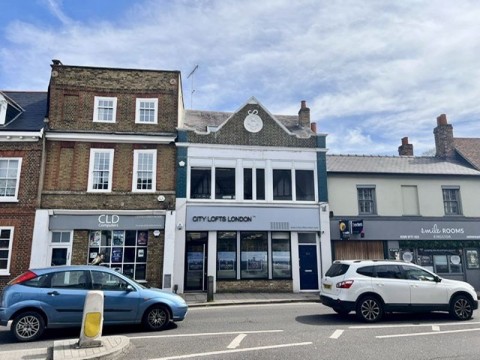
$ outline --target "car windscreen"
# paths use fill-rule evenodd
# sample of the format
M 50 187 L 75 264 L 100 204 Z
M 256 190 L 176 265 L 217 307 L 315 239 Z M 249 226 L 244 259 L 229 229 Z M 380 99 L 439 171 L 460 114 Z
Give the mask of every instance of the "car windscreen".
M 339 263 L 335 264 L 336 263 L 332 264 L 328 271 L 326 272 L 326 276 L 330 277 L 334 277 L 344 275 L 347 271 L 350 265 L 346 264 Z

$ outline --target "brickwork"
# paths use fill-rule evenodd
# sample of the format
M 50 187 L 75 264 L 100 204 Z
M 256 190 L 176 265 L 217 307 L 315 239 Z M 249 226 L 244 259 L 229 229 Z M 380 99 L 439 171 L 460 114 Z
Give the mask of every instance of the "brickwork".
M 50 103 L 49 130 L 76 131 L 114 132 L 134 132 L 138 133 L 167 132 L 175 132 L 177 121 L 180 72 L 176 71 L 162 71 L 84 67 L 53 65 L 50 83 Z M 117 97 L 117 114 L 115 123 L 109 123 L 93 122 L 94 104 L 94 96 L 109 97 Z M 158 124 L 135 124 L 136 98 L 158 98 Z
M 316 148 L 316 137 L 312 135 L 309 139 L 302 138 L 298 138 L 294 135 L 288 135 L 282 127 L 275 121 L 271 117 L 261 106 L 254 104 L 248 104 L 238 112 L 222 127 L 221 131 L 206 135 L 201 135 L 190 132 L 188 134 L 188 141 L 194 143 L 213 144 L 236 145 L 265 146 L 291 147 L 306 148 Z M 257 133 L 251 133 L 246 130 L 244 126 L 244 119 L 249 113 L 247 112 L 257 110 L 260 117 L 263 121 L 263 129 Z
M 18 198 L 18 202 L 0 202 L 0 226 L 14 227 L 10 261 L 10 276 L 0 276 L 0 290 L 12 279 L 25 271 L 29 268 L 31 249 L 37 199 L 42 147 L 41 142 L 24 143 L 20 142 L 16 143 L 0 143 L 0 158 L 11 157 L 22 158 Z
M 217 293 L 246 292 L 292 292 L 293 290 L 292 280 L 248 280 L 228 281 L 224 281 L 216 280 L 216 289 Z
M 47 142 L 47 154 L 44 187 L 42 194 L 41 208 L 86 209 L 168 209 L 172 207 L 175 201 L 175 145 L 145 145 L 123 144 L 70 143 L 73 147 L 64 147 L 62 142 Z M 115 150 L 114 157 L 112 184 L 112 191 L 108 193 L 88 193 L 88 180 L 90 148 L 110 148 Z M 134 149 L 157 149 L 157 187 L 155 192 L 149 193 L 132 193 L 133 171 L 133 157 Z M 160 194 L 166 197 L 168 201 L 158 202 L 157 198 Z

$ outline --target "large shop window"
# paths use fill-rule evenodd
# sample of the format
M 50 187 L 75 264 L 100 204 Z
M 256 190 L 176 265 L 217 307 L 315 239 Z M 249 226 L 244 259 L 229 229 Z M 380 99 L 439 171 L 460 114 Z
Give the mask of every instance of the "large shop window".
M 272 279 L 287 279 L 291 278 L 291 262 L 290 239 L 290 234 L 287 232 L 272 232 Z
M 102 265 L 113 268 L 127 276 L 140 281 L 146 280 L 146 270 L 148 246 L 148 231 L 122 230 L 101 230 L 89 232 L 89 263 L 100 254 L 104 254 L 104 260 Z
M 237 279 L 237 232 L 220 232 L 220 230 L 217 234 L 217 279 Z
M 211 168 L 192 168 L 190 174 L 191 174 L 190 185 L 190 198 L 195 199 L 210 199 L 211 195 Z
M 291 170 L 285 170 L 273 169 L 273 200 L 292 200 L 292 181 Z
M 235 199 L 235 168 L 215 168 L 215 199 Z
M 0 227 L 0 275 L 9 275 L 10 265 L 11 252 L 13 239 L 13 227 Z
M 241 261 L 241 279 L 268 279 L 268 232 L 241 232 L 240 235 Z
M 296 201 L 311 201 L 315 200 L 314 183 L 314 172 L 311 170 L 295 170 L 296 190 Z

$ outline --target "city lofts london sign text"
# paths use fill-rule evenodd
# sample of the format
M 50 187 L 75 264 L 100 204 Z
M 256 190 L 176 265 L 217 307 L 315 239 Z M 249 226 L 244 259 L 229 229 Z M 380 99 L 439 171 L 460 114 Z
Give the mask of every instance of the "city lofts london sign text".
M 320 213 L 318 207 L 246 207 L 194 206 L 187 206 L 186 223 L 186 230 L 189 231 L 258 231 L 281 230 L 290 231 L 320 231 Z

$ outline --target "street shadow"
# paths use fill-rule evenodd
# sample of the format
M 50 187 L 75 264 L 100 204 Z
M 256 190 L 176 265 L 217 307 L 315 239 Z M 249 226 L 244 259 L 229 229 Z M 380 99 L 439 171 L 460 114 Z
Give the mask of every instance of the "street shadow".
M 138 336 L 138 334 L 145 334 L 145 336 L 163 333 L 176 329 L 179 326 L 175 323 L 170 323 L 163 331 L 146 331 L 142 325 L 126 325 L 104 326 L 102 330 L 102 336 L 121 335 L 126 334 Z M 67 327 L 69 328 L 47 329 L 41 337 L 41 338 L 34 342 L 39 345 L 43 342 L 47 342 L 70 339 L 79 339 L 81 328 L 79 327 Z M 9 344 L 20 343 L 10 331 L 0 331 L 0 344 Z M 48 347 L 48 344 L 44 346 Z
M 445 312 L 427 312 L 425 313 L 386 313 L 381 321 L 374 324 L 380 324 L 384 325 L 389 324 L 401 324 L 405 323 L 412 324 L 420 324 L 428 322 L 440 323 L 450 322 L 454 322 L 455 320 L 451 318 L 449 314 Z M 355 325 L 368 324 L 357 319 L 355 312 L 352 312 L 347 315 L 340 315 L 334 312 L 326 314 L 304 315 L 295 318 L 297 322 L 307 325 L 318 326 L 341 325 L 353 326 Z

